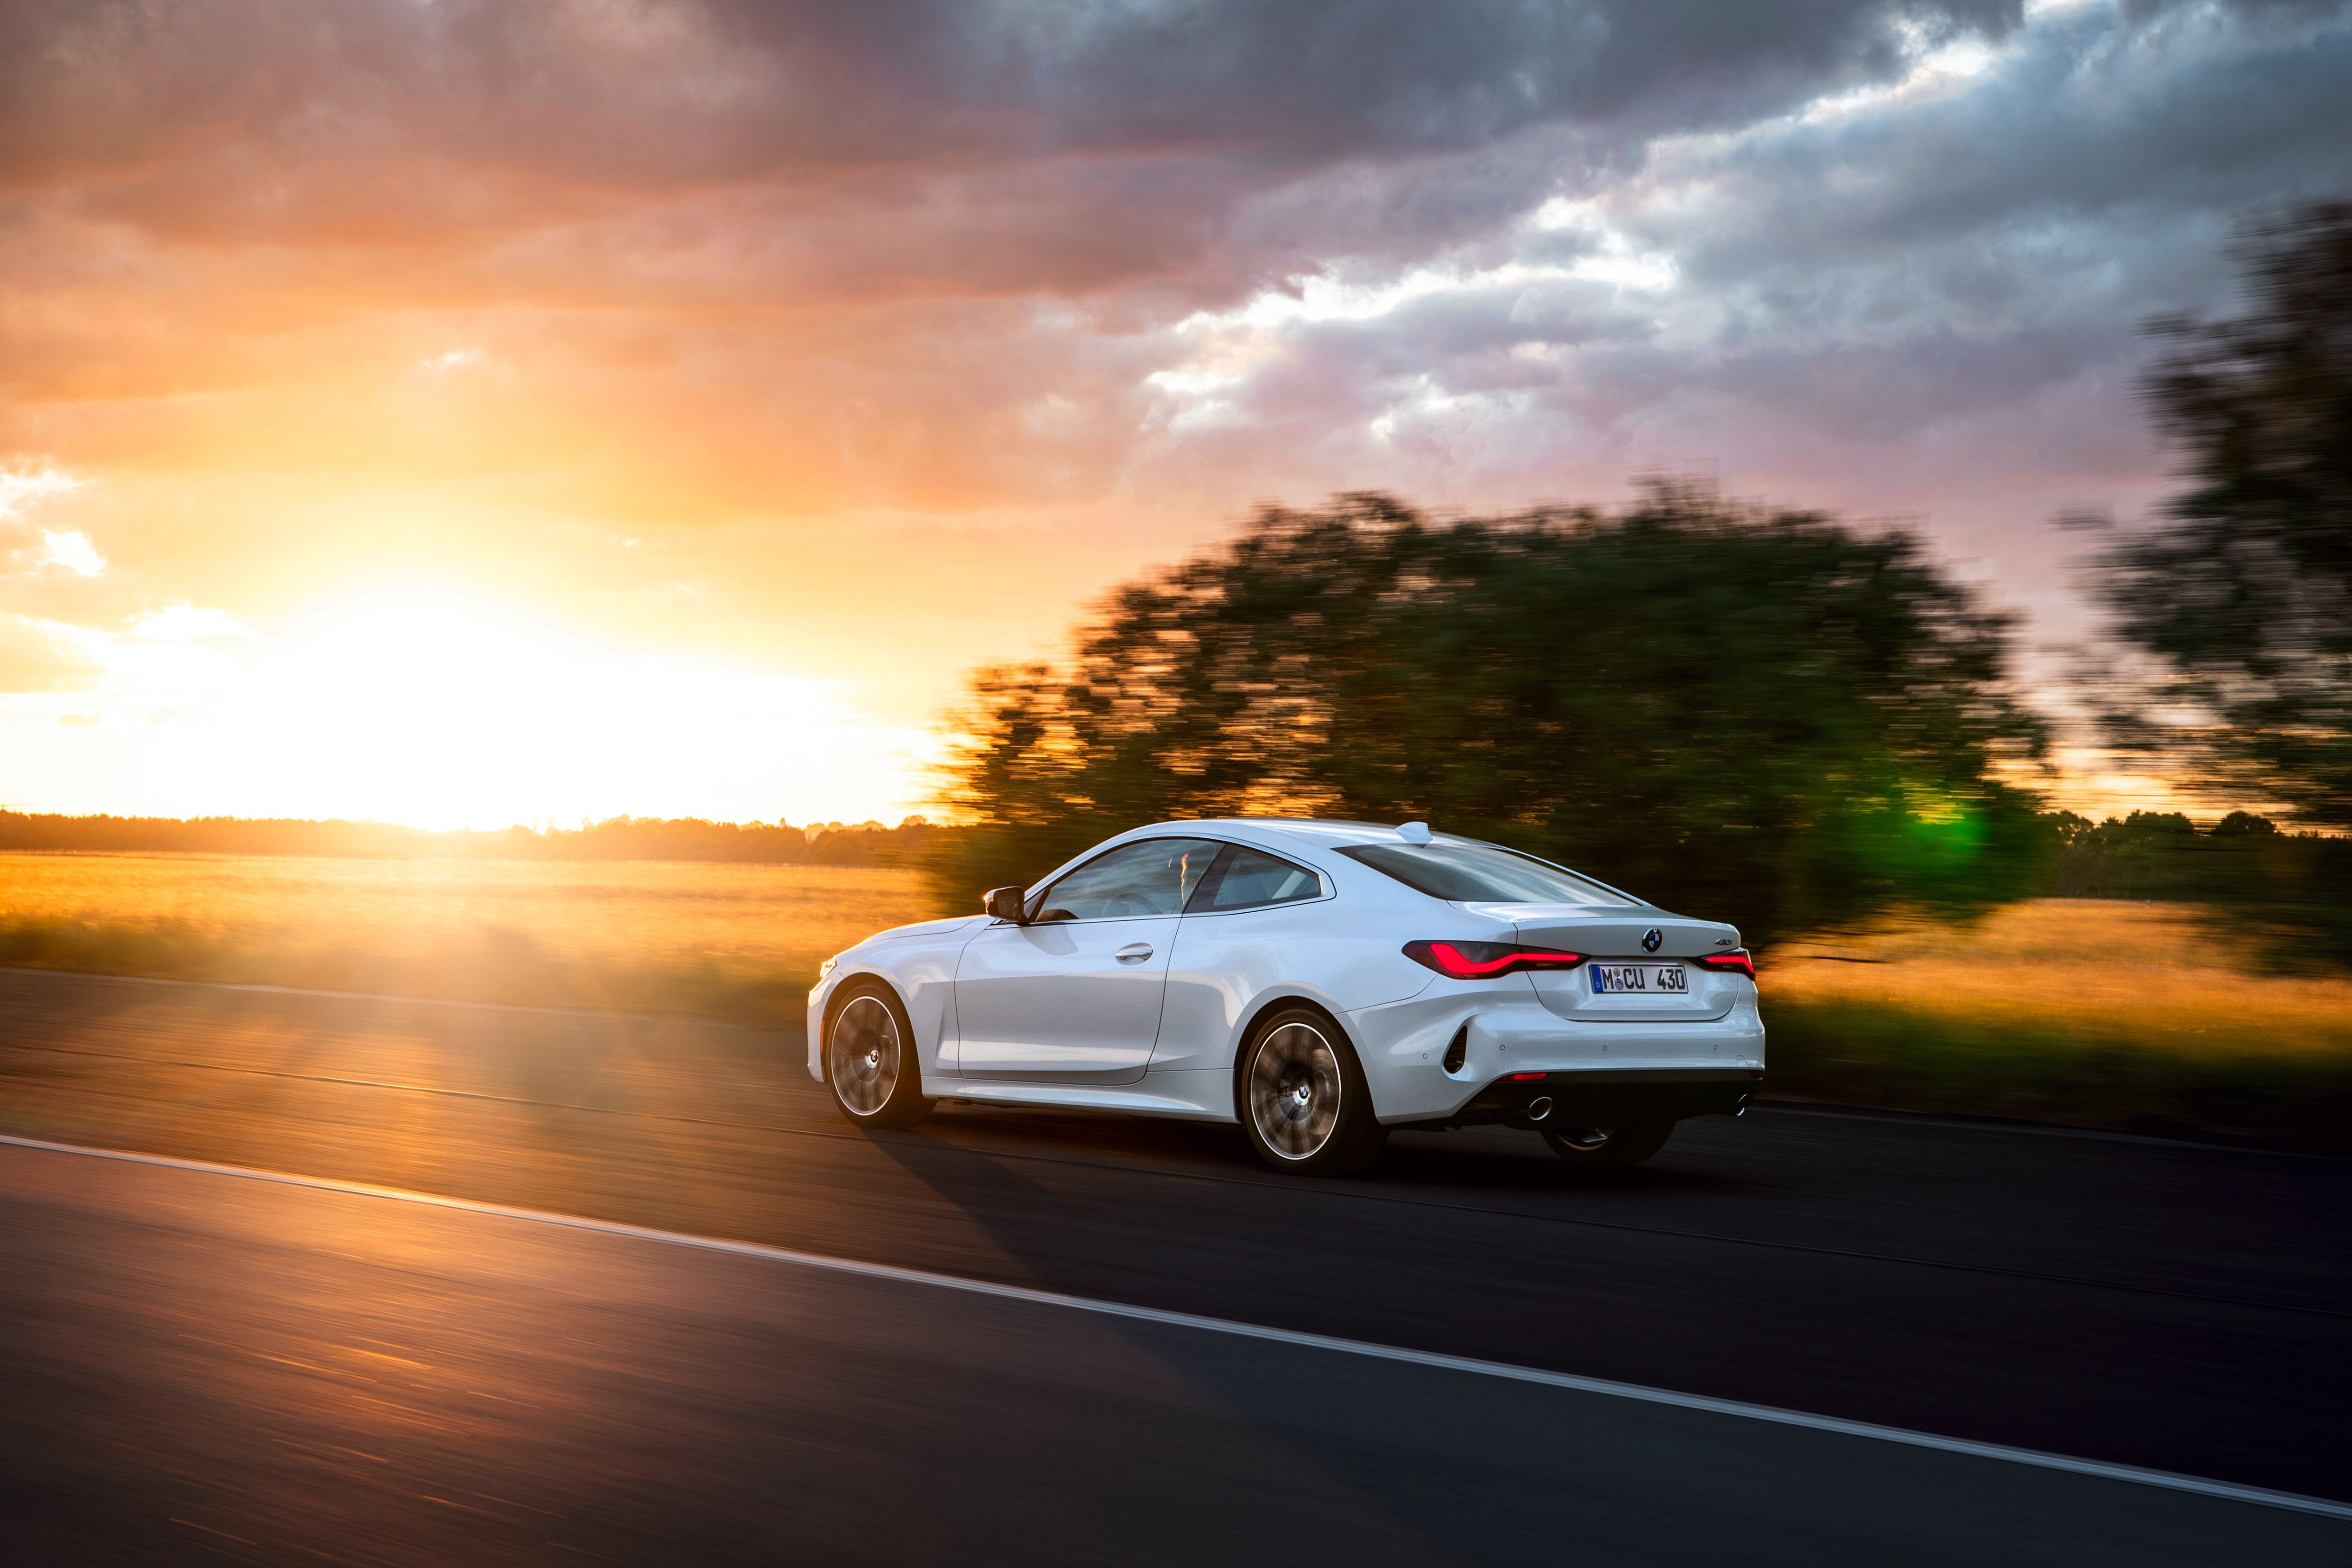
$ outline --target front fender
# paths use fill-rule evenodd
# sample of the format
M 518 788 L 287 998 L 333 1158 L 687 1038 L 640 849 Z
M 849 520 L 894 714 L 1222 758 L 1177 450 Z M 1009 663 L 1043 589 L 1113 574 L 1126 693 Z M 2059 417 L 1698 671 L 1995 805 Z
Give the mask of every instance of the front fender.
M 957 1036 L 953 984 L 959 956 L 978 929 L 967 922 L 951 925 L 940 921 L 940 926 L 913 928 L 913 934 L 870 939 L 841 954 L 833 972 L 810 992 L 807 1037 L 809 1070 L 814 1078 L 824 1080 L 823 1047 L 829 1011 L 843 986 L 861 978 L 877 980 L 892 987 L 905 1008 L 915 1035 L 914 1044 L 919 1069 L 934 1075 L 952 1075 Z

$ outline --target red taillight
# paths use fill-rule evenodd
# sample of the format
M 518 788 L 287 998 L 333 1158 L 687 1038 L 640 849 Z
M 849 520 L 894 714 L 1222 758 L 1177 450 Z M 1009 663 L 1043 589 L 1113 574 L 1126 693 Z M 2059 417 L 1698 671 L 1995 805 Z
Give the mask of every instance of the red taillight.
M 1730 952 L 1700 956 L 1696 961 L 1702 967 L 1716 971 L 1743 973 L 1752 981 L 1756 979 L 1756 972 L 1751 955 L 1744 948 Z
M 1513 1073 L 1507 1076 L 1510 1079 L 1516 1081 L 1538 1080 L 1547 1077 L 1546 1073 L 1538 1071 Z
M 1402 950 L 1406 956 L 1446 976 L 1458 979 L 1491 978 L 1524 970 L 1560 971 L 1571 969 L 1584 962 L 1584 955 L 1566 951 L 1518 946 L 1507 943 L 1472 942 L 1417 941 L 1406 943 Z

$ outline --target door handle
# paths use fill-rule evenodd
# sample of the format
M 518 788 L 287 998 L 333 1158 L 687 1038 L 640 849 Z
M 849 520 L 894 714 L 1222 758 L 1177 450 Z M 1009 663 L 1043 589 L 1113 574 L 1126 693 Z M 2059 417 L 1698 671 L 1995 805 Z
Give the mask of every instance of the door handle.
M 1122 962 L 1139 962 L 1152 956 L 1153 949 L 1150 943 L 1140 942 L 1129 944 L 1117 951 L 1115 957 Z

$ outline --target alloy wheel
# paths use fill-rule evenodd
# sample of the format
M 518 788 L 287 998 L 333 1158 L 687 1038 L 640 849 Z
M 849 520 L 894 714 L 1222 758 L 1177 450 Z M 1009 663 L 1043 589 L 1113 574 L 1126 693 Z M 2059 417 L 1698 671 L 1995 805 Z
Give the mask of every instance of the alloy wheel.
M 1340 1119 L 1342 1078 L 1339 1060 L 1328 1038 L 1305 1022 L 1289 1022 L 1274 1030 L 1264 1040 L 1252 1062 L 1248 1093 L 1250 1110 L 1257 1131 L 1267 1147 L 1286 1159 L 1302 1160 L 1314 1156 L 1328 1142 Z
M 903 1053 L 898 1028 L 890 1008 L 874 995 L 859 995 L 845 1005 L 835 1020 L 829 1042 L 829 1068 L 834 1087 L 845 1108 L 861 1116 L 871 1116 L 882 1110 L 898 1085 Z

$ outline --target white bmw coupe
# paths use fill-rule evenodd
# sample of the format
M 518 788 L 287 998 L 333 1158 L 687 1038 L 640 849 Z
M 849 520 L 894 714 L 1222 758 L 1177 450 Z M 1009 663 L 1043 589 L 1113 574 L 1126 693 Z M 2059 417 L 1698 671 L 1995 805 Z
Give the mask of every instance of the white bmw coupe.
M 1344 1173 L 1370 1160 L 1391 1128 L 1500 1123 L 1535 1131 L 1571 1163 L 1629 1166 L 1654 1154 L 1680 1118 L 1742 1110 L 1762 1079 L 1765 1047 L 1752 963 L 1732 926 L 1677 916 L 1560 866 L 1486 843 L 1405 826 L 1253 818 L 1160 823 L 1112 837 L 1034 884 L 988 891 L 981 914 L 886 930 L 827 961 L 810 996 L 809 1068 L 857 1125 L 903 1127 L 943 1100 L 1237 1121 L 1267 1163 L 1283 1171 Z

